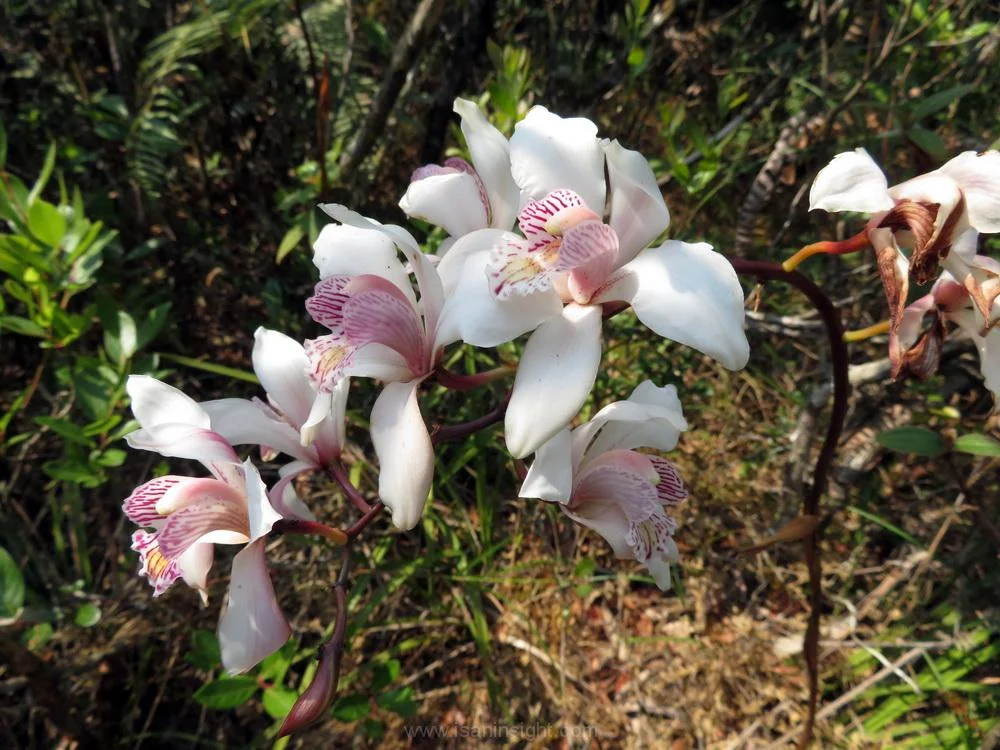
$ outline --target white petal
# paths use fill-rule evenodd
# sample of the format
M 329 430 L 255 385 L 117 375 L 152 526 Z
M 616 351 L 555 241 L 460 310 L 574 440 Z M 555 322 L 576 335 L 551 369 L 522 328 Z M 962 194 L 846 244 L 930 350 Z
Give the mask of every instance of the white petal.
M 352 353 L 349 363 L 343 369 L 344 378 L 351 377 L 360 377 L 371 378 L 388 382 L 406 382 L 413 378 L 412 370 L 403 356 L 394 350 L 382 344 L 373 342 L 362 346 Z
M 411 182 L 399 204 L 400 208 L 410 217 L 424 220 L 443 228 L 451 235 L 458 237 L 488 226 L 486 208 L 482 203 L 475 177 L 470 173 L 457 172 L 428 176 Z
M 517 213 L 519 200 L 519 190 L 511 174 L 509 145 L 507 139 L 492 125 L 474 102 L 458 98 L 454 103 L 454 110 L 462 119 L 461 128 L 471 155 L 473 164 L 485 186 L 490 200 L 493 217 L 491 227 L 510 230 Z
M 619 271 L 617 281 L 598 295 L 597 301 L 621 300 L 630 302 L 639 320 L 659 335 L 693 347 L 717 359 L 728 369 L 737 370 L 745 366 L 749 357 L 749 348 L 744 329 L 744 295 L 736 274 L 729 262 L 706 243 L 689 244 L 677 241 L 668 241 L 661 246 L 644 251 Z
M 255 331 L 255 340 L 252 357 L 254 370 L 271 400 L 289 419 L 293 425 L 300 426 L 306 421 L 316 394 L 307 377 L 308 360 L 301 343 L 280 332 L 260 327 Z
M 434 450 L 417 401 L 418 379 L 408 383 L 392 383 L 387 385 L 377 399 L 371 414 L 370 429 L 373 444 L 379 460 L 379 497 L 391 511 L 394 525 L 403 530 L 413 529 L 419 521 L 430 490 L 434 465 Z
M 850 211 L 872 213 L 892 209 L 893 202 L 889 195 L 886 176 L 866 151 L 861 147 L 852 152 L 846 152 L 836 155 L 831 162 L 818 173 L 810 190 L 810 210 L 820 209 L 831 212 Z
M 607 541 L 612 548 L 617 559 L 634 559 L 635 555 L 627 540 L 629 529 L 629 522 L 620 506 L 613 500 L 608 500 L 603 502 L 591 501 L 584 504 L 579 508 L 575 510 L 566 505 L 560 506 L 573 520 L 595 531 Z
M 597 306 L 582 306 L 571 304 L 565 307 L 561 315 L 546 320 L 529 338 L 517 371 L 512 396 L 506 413 L 505 428 L 507 448 L 515 458 L 521 458 L 536 450 L 570 422 L 577 414 L 594 384 L 601 357 L 601 308 Z
M 981 327 L 983 323 L 981 315 L 973 309 L 966 309 L 948 316 L 966 332 L 977 346 L 980 357 L 980 363 L 985 385 L 991 392 L 994 398 L 994 411 L 1000 411 L 1000 328 L 993 327 L 985 337 L 980 335 Z M 996 303 L 993 308 L 992 312 L 997 314 L 1000 303 Z
M 586 424 L 581 426 L 574 434 L 574 445 L 577 461 L 581 460 L 584 450 L 591 456 L 614 450 L 627 450 L 644 447 L 667 451 L 676 447 L 680 433 L 687 428 L 675 386 L 670 385 L 659 388 L 647 379 L 637 387 L 627 401 L 615 402 L 604 407 Z
M 127 443 L 132 448 L 156 452 L 163 456 L 188 459 L 200 461 L 207 466 L 216 463 L 238 463 L 239 459 L 229 442 L 213 431 L 184 424 L 165 424 L 149 429 L 141 429 L 126 436 Z
M 316 454 L 301 445 L 298 432 L 287 423 L 275 419 L 267 414 L 257 405 L 246 399 L 229 398 L 204 402 L 202 406 L 212 419 L 212 429 L 233 445 L 263 445 L 301 460 L 315 462 Z
M 350 384 L 350 377 L 345 377 L 334 386 L 332 391 L 323 402 L 324 412 L 322 417 L 316 425 L 310 425 L 309 429 L 321 463 L 326 464 L 331 460 L 339 457 L 346 443 L 346 407 Z M 311 410 L 308 422 L 318 417 Z M 321 400 L 317 393 L 317 403 Z M 304 424 L 303 431 L 308 428 Z
M 284 645 L 291 633 L 288 623 L 279 607 L 268 571 L 263 539 L 249 544 L 234 557 L 228 594 L 219 622 L 218 635 L 223 665 L 230 674 L 245 672 Z
M 132 402 L 132 412 L 142 428 L 148 429 L 165 424 L 184 424 L 205 429 L 210 429 L 210 418 L 195 401 L 178 389 L 149 376 L 141 375 L 129 375 L 126 387 Z
M 207 543 L 194 543 L 178 559 L 176 563 L 178 571 L 186 584 L 198 591 L 202 599 L 203 603 L 207 603 L 207 578 L 212 565 L 214 554 L 214 545 Z
M 319 271 L 320 279 L 341 275 L 348 276 L 371 274 L 386 278 L 399 288 L 411 302 L 415 301 L 411 283 L 403 265 L 400 261 L 392 239 L 373 227 L 349 225 L 346 221 L 343 225 L 329 224 L 322 229 L 314 245 L 313 261 Z
M 618 266 L 624 265 L 669 227 L 670 216 L 653 172 L 647 160 L 637 151 L 626 149 L 615 140 L 605 147 L 611 192 L 610 203 L 610 224 L 617 234 L 619 242 Z
M 282 515 L 273 508 L 268 497 L 267 489 L 256 468 L 248 458 L 243 464 L 246 487 L 250 537 L 252 542 L 264 536 L 270 532 L 275 522 L 281 520 Z
M 543 292 L 499 301 L 492 293 L 487 270 L 494 244 L 516 236 L 500 230 L 488 229 L 460 238 L 441 262 L 438 269 L 448 289 L 435 340 L 435 349 L 460 340 L 477 347 L 493 347 L 512 340 L 538 326 L 542 321 L 560 314 L 563 305 L 555 291 Z
M 569 501 L 572 492 L 573 474 L 573 464 L 571 458 L 571 434 L 569 429 L 563 429 L 538 449 L 535 454 L 535 459 L 518 493 L 518 497 L 534 498 L 565 503 Z
M 550 192 L 560 189 L 573 190 L 583 198 L 589 208 L 599 214 L 603 214 L 605 199 L 604 152 L 597 135 L 597 125 L 584 118 L 563 118 L 550 112 L 542 106 L 534 106 L 515 127 L 515 131 L 510 141 L 511 170 L 514 180 L 523 192 L 533 199 L 541 199 Z
M 965 197 L 970 225 L 982 233 L 993 233 L 1000 232 L 1000 152 L 993 150 L 981 154 L 971 151 L 964 152 L 943 165 L 939 170 L 953 179 L 958 183 Z
M 670 561 L 672 559 L 676 560 L 677 555 L 676 550 L 676 544 L 670 539 L 669 546 L 671 551 L 667 553 L 655 553 L 645 564 L 661 591 L 669 591 L 672 585 Z

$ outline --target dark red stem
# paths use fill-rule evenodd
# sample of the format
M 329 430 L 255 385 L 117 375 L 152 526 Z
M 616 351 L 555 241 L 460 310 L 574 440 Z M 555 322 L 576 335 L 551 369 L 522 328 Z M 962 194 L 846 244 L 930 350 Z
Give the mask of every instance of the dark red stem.
M 369 513 L 372 508 L 359 491 L 355 488 L 347 474 L 343 465 L 340 461 L 333 461 L 327 467 L 328 474 L 337 481 L 357 510 L 363 514 Z
M 848 375 L 848 350 L 843 338 L 844 331 L 838 310 L 822 289 L 807 277 L 796 271 L 786 271 L 779 264 L 735 258 L 728 258 L 737 273 L 755 277 L 761 281 L 782 281 L 795 287 L 805 295 L 819 314 L 824 324 L 830 345 L 833 376 L 833 403 L 826 435 L 813 474 L 813 480 L 803 499 L 803 515 L 818 515 L 820 500 L 826 488 L 829 473 L 847 413 L 850 390 Z M 804 650 L 809 680 L 809 709 L 799 748 L 805 748 L 812 739 L 818 702 L 818 688 L 819 670 L 818 659 L 820 614 L 823 600 L 819 551 L 820 535 L 823 527 L 821 523 L 813 533 L 804 539 L 805 553 L 810 583 L 810 610 L 804 642 Z
M 503 420 L 512 394 L 508 393 L 496 407 L 482 416 L 466 422 L 449 425 L 436 426 L 431 435 L 432 443 L 436 445 L 445 442 L 463 438 Z

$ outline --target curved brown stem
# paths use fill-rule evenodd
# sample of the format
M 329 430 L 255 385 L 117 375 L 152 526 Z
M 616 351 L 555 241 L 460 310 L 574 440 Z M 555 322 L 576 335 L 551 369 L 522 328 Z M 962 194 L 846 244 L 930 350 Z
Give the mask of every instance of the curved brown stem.
M 805 295 L 821 317 L 830 343 L 833 378 L 833 403 L 826 435 L 813 474 L 813 481 L 803 499 L 803 515 L 818 515 L 820 500 L 826 488 L 828 476 L 847 414 L 850 385 L 848 378 L 849 359 L 846 344 L 843 339 L 844 331 L 837 308 L 819 286 L 799 272 L 786 270 L 779 264 L 735 258 L 729 258 L 737 273 L 755 277 L 761 282 L 782 281 L 795 287 Z M 808 670 L 809 700 L 807 719 L 798 747 L 805 748 L 813 737 L 818 700 L 818 685 L 819 669 L 818 660 L 820 611 L 823 601 L 819 552 L 819 542 L 823 527 L 821 523 L 813 532 L 804 538 L 805 556 L 810 580 L 810 610 L 804 642 L 804 653 Z
M 449 441 L 463 438 L 492 425 L 504 419 L 511 396 L 510 391 L 497 406 L 489 412 L 478 418 L 466 422 L 449 425 L 436 426 L 431 435 L 431 440 L 434 445 Z
M 327 473 L 332 478 L 341 486 L 348 498 L 358 511 L 364 514 L 369 513 L 372 509 L 368 502 L 354 486 L 351 482 L 342 463 L 338 460 L 330 463 L 327 467 Z

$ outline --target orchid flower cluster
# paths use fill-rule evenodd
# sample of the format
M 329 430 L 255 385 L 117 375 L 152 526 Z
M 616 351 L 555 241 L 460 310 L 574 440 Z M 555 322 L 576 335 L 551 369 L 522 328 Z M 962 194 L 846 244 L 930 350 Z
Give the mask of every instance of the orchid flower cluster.
M 369 378 L 381 383 L 368 423 L 378 466 L 378 501 L 367 510 L 389 509 L 393 525 L 404 532 L 418 525 L 434 478 L 435 443 L 421 410 L 421 394 L 429 382 L 465 389 L 510 373 L 511 367 L 474 376 L 449 373 L 441 364 L 451 346 L 495 347 L 528 335 L 503 417 L 506 447 L 516 460 L 536 454 L 518 494 L 557 504 L 570 518 L 604 536 L 618 558 L 639 561 L 663 590 L 671 586 L 670 563 L 678 558 L 672 509 L 687 497 L 684 481 L 661 453 L 673 449 L 687 426 L 674 386 L 642 382 L 627 399 L 607 405 L 585 423 L 572 427 L 595 383 L 602 357 L 603 318 L 628 307 L 655 334 L 693 347 L 735 370 L 745 366 L 750 352 L 744 329 L 743 292 L 732 265 L 707 244 L 657 240 L 668 228 L 669 214 L 649 163 L 638 153 L 599 136 L 595 124 L 583 118 L 563 118 L 537 105 L 517 125 L 509 140 L 491 125 L 475 103 L 459 99 L 455 104 L 472 163 L 457 158 L 417 169 L 399 205 L 407 216 L 442 227 L 449 236 L 435 254 L 426 253 L 408 229 L 361 216 L 341 205 L 321 206 L 334 221 L 321 229 L 312 256 L 320 278 L 305 310 L 327 332 L 301 343 L 277 331 L 257 329 L 252 362 L 267 399 L 223 399 L 201 403 L 149 376 L 131 376 L 127 386 L 140 429 L 127 437 L 131 447 L 203 464 L 208 477 L 160 476 L 140 485 L 122 507 L 135 526 L 133 546 L 156 597 L 181 579 L 207 600 L 207 579 L 216 545 L 238 545 L 219 624 L 222 663 L 231 672 L 247 671 L 285 643 L 291 631 L 270 581 L 264 546 L 270 534 L 317 533 L 343 544 L 354 534 L 320 524 L 297 494 L 293 480 L 304 472 L 322 471 L 339 480 L 350 497 L 359 498 L 340 462 L 345 440 L 345 411 L 352 379 Z M 233 446 L 258 446 L 261 460 L 286 459 L 269 489 L 252 459 L 240 459 Z
M 810 191 L 810 208 L 834 212 L 855 212 L 870 215 L 862 232 L 842 242 L 818 242 L 803 249 L 784 264 L 789 271 L 814 253 L 842 254 L 873 246 L 889 309 L 889 321 L 860 333 L 865 336 L 888 331 L 893 377 L 909 374 L 923 379 L 937 371 L 949 321 L 971 338 L 979 352 L 982 375 L 996 406 L 1000 404 L 1000 264 L 996 259 L 978 253 L 980 235 L 1000 232 L 1000 151 L 964 152 L 935 170 L 889 188 L 885 174 L 864 149 L 838 154 L 817 176 Z M 932 284 L 927 294 L 908 304 L 911 279 L 917 285 Z

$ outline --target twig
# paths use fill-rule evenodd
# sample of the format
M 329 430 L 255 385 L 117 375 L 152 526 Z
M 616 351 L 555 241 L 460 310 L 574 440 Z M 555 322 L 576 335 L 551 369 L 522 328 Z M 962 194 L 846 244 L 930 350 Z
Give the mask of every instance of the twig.
M 433 26 L 435 26 L 444 6 L 444 0 L 421 0 L 393 54 L 387 74 L 367 118 L 354 138 L 345 150 L 340 162 L 342 174 L 350 174 L 358 167 L 382 132 L 410 69 L 426 46 L 425 42 Z

